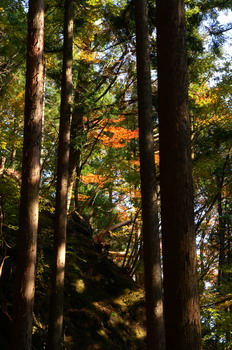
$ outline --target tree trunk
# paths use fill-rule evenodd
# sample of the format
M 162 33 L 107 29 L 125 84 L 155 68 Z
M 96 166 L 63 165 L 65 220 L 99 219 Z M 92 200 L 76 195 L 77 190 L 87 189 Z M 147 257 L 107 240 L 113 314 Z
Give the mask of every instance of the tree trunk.
M 47 349 L 52 350 L 58 350 L 62 348 L 63 334 L 63 303 L 64 287 L 65 265 L 66 243 L 67 209 L 68 173 L 69 175 L 69 155 L 70 133 L 70 116 L 72 92 L 72 56 L 73 34 L 73 17 L 72 0 L 65 0 L 64 30 L 63 63 L 61 95 L 60 118 L 59 139 L 58 152 L 57 175 L 56 201 L 55 220 L 54 245 L 54 252 L 55 256 L 52 274 L 52 291 L 50 309 L 48 341 L 48 345 Z
M 187 54 L 186 50 L 184 0 L 157 0 L 157 44 L 158 66 L 158 97 L 160 125 L 160 169 L 161 191 L 161 209 L 162 231 L 164 276 L 164 306 L 166 341 L 166 349 L 191 350 L 201 350 L 201 333 L 199 309 L 196 264 L 196 254 L 193 209 L 193 193 L 191 159 L 190 126 L 188 110 Z
M 70 209 L 71 201 L 74 184 L 76 184 L 77 189 L 77 193 L 78 191 L 80 178 L 80 162 L 82 142 L 83 128 L 83 113 L 82 109 L 76 106 L 73 112 L 71 126 L 71 133 L 70 152 L 69 173 L 68 196 L 68 212 Z M 78 210 L 78 193 L 75 195 L 74 206 L 76 208 L 72 208 Z M 79 101 L 79 95 L 76 91 L 74 103 L 75 104 L 81 103 Z
M 224 284 L 226 280 L 224 270 L 223 272 L 226 262 L 226 252 L 225 254 L 226 246 L 226 227 L 223 212 L 223 204 L 222 191 L 224 179 L 224 176 L 220 177 L 219 175 L 216 175 L 216 182 L 218 194 L 217 197 L 217 203 L 218 225 L 218 230 L 217 230 L 219 249 L 218 272 L 218 277 L 217 281 L 218 287 L 218 294 L 222 296 L 222 291 Z M 219 332 L 217 332 L 216 335 L 216 347 L 217 349 L 221 349 Z M 216 329 L 220 329 L 219 325 L 220 321 L 216 320 Z M 229 338 L 227 334 L 226 333 L 227 339 Z
M 21 193 L 19 223 L 19 232 L 17 248 L 17 260 L 14 305 L 14 315 L 11 348 L 13 350 L 31 350 L 34 294 L 36 256 L 37 248 L 38 212 L 38 200 L 40 177 L 40 164 L 42 119 L 43 97 L 43 55 L 44 33 L 44 0 L 29 1 L 28 26 L 27 67 L 26 78 L 25 110 L 24 117 L 24 137 L 23 152 Z
M 216 175 L 216 181 L 218 194 L 217 198 L 217 202 L 218 222 L 218 232 L 219 252 L 218 273 L 218 287 L 220 287 L 223 281 L 224 276 L 223 272 L 223 268 L 226 262 L 225 249 L 226 251 L 226 228 L 225 221 L 223 217 L 223 201 L 222 197 L 223 177 L 221 180 L 220 176 Z
M 147 350 L 155 349 L 160 350 L 165 348 L 164 336 L 163 313 L 161 272 L 160 255 L 159 221 L 158 216 L 156 181 L 154 158 L 153 123 L 152 122 L 152 96 L 151 87 L 150 64 L 149 38 L 148 31 L 148 17 L 146 0 L 135 0 L 136 22 L 136 42 L 137 74 L 138 106 L 139 130 L 140 168 L 142 203 L 143 235 L 144 262 L 145 268 L 146 317 L 147 321 Z

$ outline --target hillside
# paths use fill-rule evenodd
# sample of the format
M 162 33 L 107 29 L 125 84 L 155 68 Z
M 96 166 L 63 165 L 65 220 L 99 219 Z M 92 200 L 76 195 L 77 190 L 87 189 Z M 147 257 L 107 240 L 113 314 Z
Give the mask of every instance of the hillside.
M 84 227 L 70 217 L 68 229 L 67 264 L 66 275 L 64 325 L 64 333 L 65 349 L 93 350 L 98 349 L 104 350 L 137 349 L 141 350 L 145 348 L 144 338 L 145 334 L 145 328 L 144 297 L 143 290 L 109 259 L 106 252 L 102 252 L 100 248 L 94 244 L 91 235 L 91 231 L 88 226 Z M 39 350 L 44 348 L 47 335 L 47 331 L 49 304 L 49 289 L 50 269 L 52 253 L 52 239 L 53 215 L 43 211 L 40 221 L 40 229 L 38 245 L 38 258 L 33 335 L 33 349 Z M 5 318 L 8 322 L 7 331 L 0 327 L 0 341 L 2 350 L 8 349 L 10 319 L 12 303 L 12 283 L 13 275 L 8 272 L 14 268 L 14 254 L 9 252 L 10 257 L 5 261 L 1 284 L 1 296 L 6 295 L 3 301 L 8 308 L 2 309 L 0 322 L 6 326 Z

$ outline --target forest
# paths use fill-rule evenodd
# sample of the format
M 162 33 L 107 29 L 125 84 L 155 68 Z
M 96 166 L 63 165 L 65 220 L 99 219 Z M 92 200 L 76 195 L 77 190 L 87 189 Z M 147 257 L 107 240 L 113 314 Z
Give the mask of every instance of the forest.
M 227 0 L 1 0 L 0 5 L 0 350 L 232 350 L 232 184 L 231 180 L 232 128 L 232 68 L 231 64 L 232 2 Z

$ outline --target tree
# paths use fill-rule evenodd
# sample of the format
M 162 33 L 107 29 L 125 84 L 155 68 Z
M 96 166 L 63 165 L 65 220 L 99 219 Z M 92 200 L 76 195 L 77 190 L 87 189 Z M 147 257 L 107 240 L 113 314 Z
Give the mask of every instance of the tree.
M 60 118 L 59 137 L 58 151 L 57 172 L 56 202 L 55 215 L 54 242 L 54 261 L 52 273 L 52 289 L 50 309 L 48 344 L 47 346 L 49 350 L 56 350 L 61 349 L 62 345 L 63 319 L 63 302 L 64 286 L 65 266 L 66 244 L 67 210 L 68 178 L 69 178 L 69 158 L 70 136 L 70 121 L 72 90 L 72 57 L 73 35 L 73 5 L 72 0 L 65 0 L 64 28 L 63 61 L 61 93 Z
M 137 93 L 136 89 L 135 32 L 134 2 L 104 0 L 75 2 L 74 16 L 76 25 L 73 49 L 73 93 L 70 155 L 69 157 L 71 210 L 68 230 L 72 231 L 79 219 L 84 223 L 84 229 L 77 228 L 78 247 L 82 250 L 86 244 L 78 233 L 86 232 L 87 222 L 91 224 L 88 236 L 93 235 L 93 239 L 103 251 L 140 284 L 144 286 L 144 266 L 143 255 L 140 178 Z M 230 331 L 231 317 L 231 215 L 229 206 L 231 197 L 230 164 L 231 142 L 231 79 L 230 60 L 223 62 L 221 43 L 230 32 L 221 32 L 230 27 L 220 25 L 218 15 L 222 7 L 231 6 L 228 1 L 220 0 L 205 1 L 187 0 L 186 5 L 187 39 L 191 127 L 193 147 L 192 151 L 194 178 L 195 225 L 199 257 L 199 285 L 204 348 L 208 350 L 217 347 L 226 350 L 231 347 Z M 0 13 L 0 47 L 0 86 L 0 158 L 5 159 L 5 166 L 0 171 L 1 222 L 0 227 L 0 304 L 2 312 L 12 317 L 11 286 L 15 271 L 16 232 L 18 228 L 19 189 L 21 178 L 21 169 L 25 81 L 26 21 L 27 3 L 23 0 L 1 0 Z M 47 286 L 53 246 L 51 236 L 55 205 L 57 149 L 58 144 L 63 41 L 64 1 L 48 0 L 46 4 L 45 59 L 46 71 L 44 117 L 41 160 L 40 214 L 36 276 L 36 290 L 34 307 L 33 346 L 39 349 L 43 347 L 45 330 L 47 326 L 48 299 Z M 78 308 L 75 296 L 81 297 L 75 290 L 76 267 L 71 265 L 76 254 L 76 240 L 71 233 L 68 244 L 68 264 L 65 274 L 65 303 L 64 314 L 67 318 L 67 346 L 79 344 L 80 327 L 69 318 L 70 309 Z M 149 9 L 153 104 L 152 114 L 155 156 L 157 183 L 159 187 L 159 170 L 156 66 L 157 62 L 155 43 L 155 3 L 149 2 Z M 82 295 L 86 299 L 86 293 L 96 299 L 97 294 L 88 287 Z M 76 334 L 71 340 L 70 320 Z M 5 327 L 0 332 L 0 344 L 5 336 Z M 135 309 L 141 305 L 136 302 Z
M 19 231 L 17 250 L 17 261 L 14 306 L 14 316 L 11 349 L 20 349 L 22 350 L 31 349 L 32 333 L 32 329 L 35 275 L 35 270 L 37 246 L 38 214 L 38 200 L 40 177 L 40 146 L 42 125 L 43 103 L 43 54 L 44 32 L 44 0 L 37 0 L 35 1 L 29 1 L 28 24 L 27 68 L 26 77 L 26 90 L 25 101 L 24 124 L 24 136 L 21 193 L 20 206 Z
M 145 276 L 146 310 L 147 326 L 147 349 L 156 349 L 163 350 L 165 348 L 164 335 L 163 312 L 161 271 L 160 252 L 159 223 L 155 166 L 154 159 L 154 151 L 152 109 L 151 74 L 150 73 L 150 57 L 149 42 L 147 5 L 146 0 L 136 0 L 135 4 L 136 24 L 136 46 L 137 68 L 138 109 L 139 127 L 140 168 L 142 203 L 143 233 L 143 241 Z
M 71 129 L 70 155 L 69 170 L 69 176 L 68 199 L 68 211 L 70 207 L 72 196 L 72 191 L 75 183 L 74 200 L 74 208 L 77 209 L 78 207 L 78 190 L 80 178 L 80 167 L 81 145 L 81 139 L 83 132 L 83 116 L 80 110 L 76 107 L 73 112 L 72 118 Z
M 230 72 L 226 71 L 226 65 L 225 70 L 218 80 L 210 87 L 201 80 L 199 86 L 195 84 L 191 88 L 190 93 L 193 117 L 194 163 L 195 201 L 197 239 L 200 253 L 199 270 L 200 293 L 203 342 L 204 348 L 213 348 L 228 349 L 232 346 L 229 331 L 231 320 L 231 313 L 230 309 L 231 299 L 230 289 L 231 281 L 231 264 L 230 260 L 231 252 L 230 239 L 231 215 L 229 211 L 229 203 L 231 199 L 231 183 L 230 179 L 231 157 L 231 121 L 230 114 L 231 106 L 230 101 L 227 97 L 229 92 L 227 84 L 229 80 Z
M 164 279 L 164 306 L 166 341 L 166 349 L 193 350 L 201 349 L 201 333 L 198 297 L 194 220 L 193 211 L 193 192 L 191 159 L 190 126 L 188 110 L 187 49 L 186 51 L 184 1 L 180 0 L 163 1 L 157 0 L 157 46 L 158 68 L 158 109 L 160 124 L 160 165 L 161 209 Z

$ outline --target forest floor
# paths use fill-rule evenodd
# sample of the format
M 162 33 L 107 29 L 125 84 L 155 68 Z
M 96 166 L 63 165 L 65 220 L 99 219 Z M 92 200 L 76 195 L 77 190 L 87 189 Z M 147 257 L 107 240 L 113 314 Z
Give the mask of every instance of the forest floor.
M 144 291 L 126 273 L 109 259 L 106 253 L 101 251 L 94 243 L 92 237 L 79 232 L 79 226 L 72 220 L 68 230 L 68 236 L 66 270 L 66 275 L 64 317 L 64 350 L 141 350 L 145 349 L 145 318 Z M 41 217 L 38 247 L 38 259 L 34 316 L 33 339 L 33 350 L 44 350 L 47 337 L 47 329 L 49 309 L 49 290 L 50 270 L 52 254 L 52 217 L 44 213 Z M 0 330 L 0 336 L 1 350 L 8 349 L 7 342 Z M 8 299 L 9 306 L 12 299 L 10 295 Z

